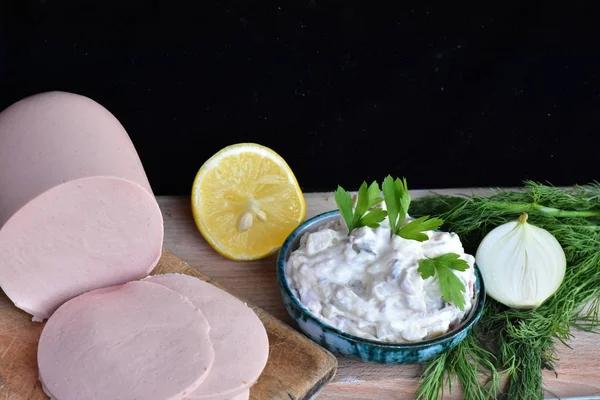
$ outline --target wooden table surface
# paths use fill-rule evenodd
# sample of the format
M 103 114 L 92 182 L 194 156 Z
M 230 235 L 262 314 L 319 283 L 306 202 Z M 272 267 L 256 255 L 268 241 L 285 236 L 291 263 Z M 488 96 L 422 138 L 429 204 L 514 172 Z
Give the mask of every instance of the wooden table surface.
M 158 197 L 158 201 L 164 214 L 165 232 L 165 247 L 224 286 L 249 300 L 281 320 L 295 328 L 294 323 L 285 310 L 278 293 L 275 269 L 275 257 L 249 262 L 230 261 L 212 250 L 199 233 L 193 221 L 188 197 Z M 420 365 L 401 365 L 391 366 L 366 363 L 339 356 L 339 366 L 337 375 L 318 397 L 319 400 L 370 399 L 384 400 L 413 399 L 421 369 Z M 548 371 L 544 375 L 548 398 L 575 396 L 600 396 L 600 336 L 577 331 L 575 338 L 570 343 L 572 350 L 559 345 L 558 378 Z M 306 197 L 307 203 L 307 218 L 336 208 L 333 198 L 331 193 L 307 193 Z M 449 194 L 461 193 L 468 194 L 475 193 L 484 194 L 488 191 L 484 189 L 444 189 L 435 192 Z M 424 196 L 427 191 L 410 191 L 413 198 Z M 458 392 L 446 399 L 457 399 L 462 398 Z

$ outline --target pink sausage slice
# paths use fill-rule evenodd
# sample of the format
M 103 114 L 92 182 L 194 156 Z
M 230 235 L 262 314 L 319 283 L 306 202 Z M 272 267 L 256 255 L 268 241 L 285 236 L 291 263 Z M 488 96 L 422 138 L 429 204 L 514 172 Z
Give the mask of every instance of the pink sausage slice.
M 60 307 L 47 322 L 41 334 L 38 350 L 39 377 L 46 392 L 54 400 L 108 400 L 112 399 L 135 400 L 180 400 L 199 386 L 209 373 L 214 361 L 214 351 L 209 338 L 209 325 L 201 312 L 188 300 L 178 293 L 158 284 L 137 281 L 118 286 L 92 291 L 72 299 Z
M 245 392 L 257 381 L 266 364 L 269 352 L 269 346 L 268 337 L 264 326 L 253 310 L 238 299 L 213 285 L 191 276 L 180 274 L 166 274 L 151 276 L 143 280 L 163 285 L 185 296 L 197 307 L 201 310 L 206 317 L 211 327 L 210 335 L 215 351 L 215 362 L 210 374 L 204 383 L 195 391 L 188 395 L 187 399 L 220 400 L 227 400 Z
M 161 255 L 163 238 L 163 222 L 160 210 L 152 194 L 136 183 L 116 177 L 92 177 L 71 181 L 55 187 L 40 195 L 16 212 L 0 230 L 0 284 L 3 290 L 16 306 L 33 315 L 36 321 L 46 319 L 65 301 L 90 290 L 124 283 L 145 277 L 157 263 Z

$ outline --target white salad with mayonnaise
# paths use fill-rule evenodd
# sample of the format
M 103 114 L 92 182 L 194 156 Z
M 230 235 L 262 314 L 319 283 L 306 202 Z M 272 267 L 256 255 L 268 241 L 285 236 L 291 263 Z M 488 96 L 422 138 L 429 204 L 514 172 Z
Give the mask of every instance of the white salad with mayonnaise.
M 378 188 L 361 186 L 357 201 L 353 205 L 350 195 L 340 187 L 336 193 L 336 200 L 342 216 L 339 220 L 327 222 L 315 232 L 306 233 L 301 237 L 299 248 L 292 252 L 286 264 L 286 273 L 291 287 L 302 304 L 316 317 L 339 330 L 363 338 L 385 342 L 400 343 L 421 341 L 447 333 L 459 324 L 472 307 L 474 295 L 474 257 L 465 253 L 459 237 L 455 233 L 434 231 L 443 221 L 425 217 L 414 220 L 408 217 L 408 207 L 406 182 L 391 181 L 395 189 L 389 190 L 389 176 L 383 184 L 384 203 Z M 369 219 L 369 211 L 379 210 Z M 361 227 L 361 217 L 365 222 Z

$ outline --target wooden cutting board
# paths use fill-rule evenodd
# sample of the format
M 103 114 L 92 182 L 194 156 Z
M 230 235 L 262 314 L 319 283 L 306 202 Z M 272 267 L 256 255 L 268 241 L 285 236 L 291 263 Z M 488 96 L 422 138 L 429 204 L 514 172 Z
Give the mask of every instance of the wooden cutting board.
M 266 327 L 270 343 L 270 352 L 267 364 L 258 382 L 252 387 L 250 399 L 255 400 L 307 400 L 313 398 L 334 377 L 337 367 L 337 360 L 333 355 L 260 308 L 248 303 L 257 314 Z M 42 390 L 37 379 L 37 365 L 36 360 L 38 340 L 44 324 L 32 322 L 30 315 L 16 308 L 2 292 L 0 298 L 0 400 L 48 400 Z M 206 275 L 198 271 L 170 252 L 165 250 L 161 259 L 152 274 L 182 273 L 197 277 L 222 289 L 227 290 L 213 281 Z

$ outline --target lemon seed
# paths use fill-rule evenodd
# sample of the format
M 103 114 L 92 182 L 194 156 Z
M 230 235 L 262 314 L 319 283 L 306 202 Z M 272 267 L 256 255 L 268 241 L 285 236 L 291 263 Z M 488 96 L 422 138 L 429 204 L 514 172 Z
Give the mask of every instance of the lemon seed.
M 252 226 L 253 222 L 253 218 L 251 213 L 247 212 L 243 214 L 242 214 L 238 222 L 238 231 L 243 232 L 247 230 Z
M 264 222 L 267 220 L 267 216 L 265 212 L 262 210 L 258 210 L 256 213 L 257 218 L 261 221 Z

